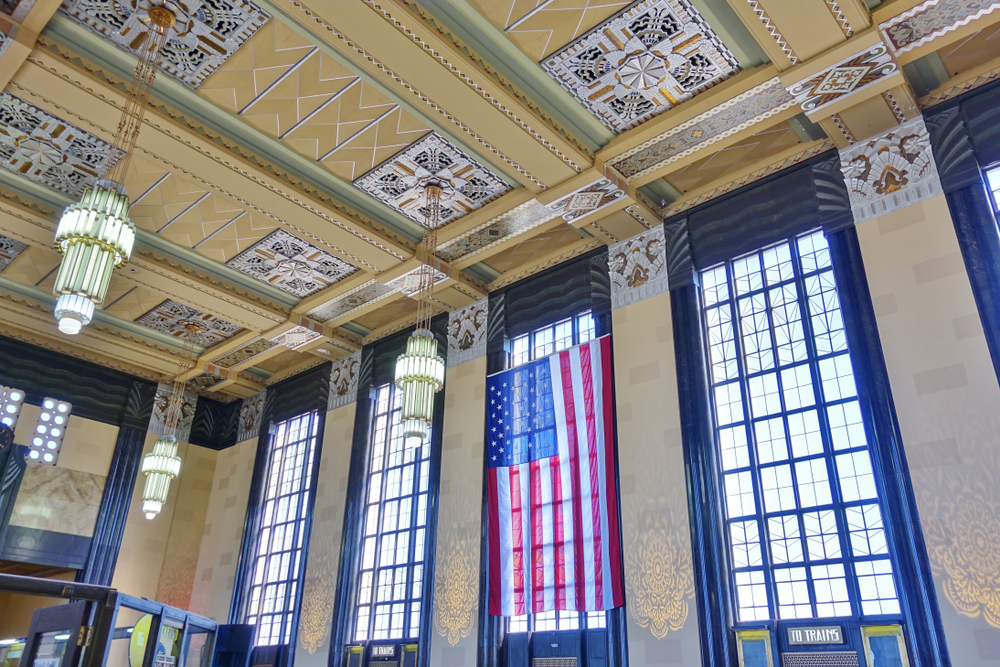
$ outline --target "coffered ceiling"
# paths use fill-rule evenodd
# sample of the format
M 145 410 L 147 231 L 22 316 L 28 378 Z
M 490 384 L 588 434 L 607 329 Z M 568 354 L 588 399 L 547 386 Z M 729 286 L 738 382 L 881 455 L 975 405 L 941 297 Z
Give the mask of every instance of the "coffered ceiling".
M 108 159 L 146 10 L 164 0 L 10 0 L 0 10 L 0 333 L 163 382 L 177 376 L 185 332 L 193 329 L 197 364 L 180 375 L 193 390 L 225 400 L 255 394 L 269 384 L 413 324 L 425 226 L 422 184 L 432 177 L 449 182 L 434 259 L 433 307 L 441 312 L 465 307 L 498 288 L 589 250 L 648 230 L 668 216 L 830 149 L 861 141 L 1000 74 L 1000 8 L 977 0 L 599 0 L 191 0 L 166 51 L 125 183 L 138 236 L 131 262 L 115 272 L 103 308 L 77 337 L 56 330 L 51 289 L 59 259 L 51 241 L 60 213 L 90 185 Z

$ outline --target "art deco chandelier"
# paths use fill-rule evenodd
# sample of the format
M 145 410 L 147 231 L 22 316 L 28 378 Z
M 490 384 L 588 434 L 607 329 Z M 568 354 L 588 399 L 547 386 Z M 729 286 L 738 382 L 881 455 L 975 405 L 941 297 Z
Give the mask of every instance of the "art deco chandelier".
M 176 20 L 173 12 L 168 7 L 155 5 L 145 10 L 142 18 L 148 27 L 139 49 L 140 56 L 131 81 L 109 159 L 95 184 L 85 192 L 81 200 L 65 209 L 56 231 L 55 242 L 58 250 L 63 255 L 53 289 L 57 302 L 54 310 L 60 332 L 74 335 L 91 321 L 96 306 L 101 304 L 107 292 L 113 269 L 122 266 L 129 260 L 135 238 L 135 227 L 129 219 L 129 201 L 123 184 L 142 123 L 146 102 L 156 74 L 161 54 Z
M 427 230 L 423 239 L 423 263 L 420 268 L 418 289 L 414 296 L 418 302 L 418 308 L 416 329 L 407 341 L 406 352 L 396 360 L 395 385 L 402 391 L 401 410 L 401 423 L 405 446 L 409 448 L 421 446 L 429 435 L 434 411 L 434 396 L 443 387 L 445 366 L 443 360 L 437 353 L 437 342 L 430 329 L 433 312 L 430 299 L 435 282 L 436 271 L 432 265 L 440 220 L 440 203 L 444 189 L 450 186 L 443 182 L 430 178 L 424 185 L 425 205 L 425 226 Z

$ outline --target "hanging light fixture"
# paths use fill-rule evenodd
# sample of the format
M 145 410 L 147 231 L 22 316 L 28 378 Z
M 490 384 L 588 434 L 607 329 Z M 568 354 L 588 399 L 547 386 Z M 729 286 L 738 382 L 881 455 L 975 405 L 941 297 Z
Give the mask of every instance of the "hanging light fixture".
M 102 303 L 108 288 L 113 269 L 122 266 L 129 260 L 135 237 L 135 227 L 129 219 L 129 201 L 123 184 L 141 126 L 146 102 L 154 80 L 161 54 L 175 21 L 174 12 L 162 6 L 151 6 L 143 17 L 148 29 L 139 47 L 139 58 L 130 84 L 110 156 L 97 182 L 86 191 L 80 201 L 66 208 L 58 225 L 55 238 L 56 247 L 63 256 L 53 288 L 53 294 L 58 297 L 54 311 L 60 332 L 74 335 L 91 321 L 96 306 Z
M 423 239 L 424 262 L 420 267 L 419 284 L 415 297 L 418 301 L 417 327 L 407 342 L 405 353 L 397 358 L 395 384 L 402 391 L 401 410 L 401 422 L 405 447 L 420 447 L 429 436 L 434 410 L 434 395 L 443 387 L 445 366 L 443 360 L 437 353 L 437 341 L 430 330 L 430 323 L 433 312 L 429 299 L 435 282 L 435 270 L 431 263 L 436 246 L 437 232 L 440 222 L 440 203 L 443 190 L 448 185 L 436 180 L 430 180 L 424 184 L 425 206 L 425 225 L 427 229 Z
M 176 432 L 180 419 L 186 383 L 183 378 L 187 370 L 193 367 L 195 359 L 194 348 L 195 335 L 204 328 L 195 322 L 185 322 L 184 345 L 165 414 L 163 432 L 154 444 L 152 451 L 144 456 L 141 466 L 141 472 L 146 478 L 143 494 L 142 510 L 147 520 L 151 520 L 159 514 L 168 497 L 171 481 L 179 475 L 182 460 L 177 454 L 177 445 Z

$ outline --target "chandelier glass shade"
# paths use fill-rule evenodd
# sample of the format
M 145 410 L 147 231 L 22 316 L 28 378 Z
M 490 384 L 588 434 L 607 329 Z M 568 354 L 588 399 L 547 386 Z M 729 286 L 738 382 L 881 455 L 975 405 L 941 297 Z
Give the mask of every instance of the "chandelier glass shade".
M 138 48 L 140 55 L 130 83 L 110 154 L 97 182 L 86 191 L 80 201 L 65 208 L 57 229 L 55 243 L 58 250 L 63 255 L 53 290 L 57 300 L 54 312 L 60 332 L 75 335 L 92 320 L 96 307 L 101 305 L 107 292 L 113 269 L 128 263 L 135 240 L 135 228 L 129 219 L 129 202 L 123 184 L 139 134 L 146 105 L 158 67 L 161 54 L 176 21 L 173 11 L 160 0 L 151 0 L 151 5 L 144 15 L 147 29 Z
M 179 475 L 182 460 L 177 455 L 178 444 L 174 435 L 163 435 L 154 444 L 152 451 L 144 457 L 141 466 L 141 472 L 146 478 L 143 494 L 142 510 L 146 519 L 151 520 L 160 512 L 168 497 L 170 482 Z
M 405 353 L 397 358 L 395 384 L 402 393 L 401 402 L 401 423 L 405 446 L 410 449 L 421 446 L 429 436 L 433 418 L 435 394 L 443 387 L 445 368 L 444 360 L 437 354 L 437 341 L 430 330 L 430 322 L 433 315 L 430 298 L 435 282 L 436 272 L 430 263 L 436 248 L 437 231 L 440 224 L 440 202 L 445 184 L 435 181 L 424 184 L 426 232 L 423 239 L 424 263 L 419 267 L 420 275 L 419 286 L 414 296 L 418 303 L 416 329 L 407 341 Z
M 122 266 L 129 260 L 135 240 L 135 227 L 128 218 L 129 202 L 122 187 L 103 180 L 85 192 L 81 200 L 67 207 L 57 228 L 55 240 L 57 248 L 63 255 L 52 292 L 58 297 L 54 312 L 61 332 L 74 335 L 92 319 L 96 304 L 100 304 L 107 292 L 113 269 Z

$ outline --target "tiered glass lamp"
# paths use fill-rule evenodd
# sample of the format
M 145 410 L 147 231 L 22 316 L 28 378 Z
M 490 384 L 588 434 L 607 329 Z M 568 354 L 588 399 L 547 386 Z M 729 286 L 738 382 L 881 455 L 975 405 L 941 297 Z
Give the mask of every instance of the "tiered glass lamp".
M 418 290 L 414 297 L 418 299 L 418 312 L 416 329 L 407 341 L 406 352 L 397 359 L 395 381 L 396 387 L 402 391 L 401 410 L 401 423 L 406 447 L 420 447 L 429 436 L 433 415 L 435 394 L 443 387 L 445 367 L 443 359 L 437 354 L 437 342 L 430 330 L 430 321 L 433 313 L 429 300 L 435 281 L 435 271 L 430 264 L 436 245 L 437 229 L 440 224 L 440 201 L 442 193 L 442 185 L 432 181 L 424 185 L 426 201 L 425 225 L 428 230 L 423 238 L 425 262 L 420 268 L 420 280 Z
M 55 245 L 63 256 L 53 288 L 57 301 L 54 311 L 60 332 L 75 335 L 92 320 L 96 307 L 102 303 L 107 292 L 113 269 L 128 263 L 135 240 L 135 228 L 129 219 L 129 202 L 123 184 L 142 122 L 145 106 L 158 66 L 161 53 L 176 20 L 172 11 L 152 0 L 152 6 L 143 11 L 143 20 L 148 28 L 139 47 L 140 56 L 133 75 L 109 157 L 99 180 L 85 192 L 80 202 L 67 206 L 56 230 Z
M 142 508 L 146 519 L 151 520 L 159 514 L 168 497 L 170 482 L 179 475 L 182 460 L 177 455 L 177 443 L 175 435 L 163 435 L 154 443 L 153 450 L 144 457 L 141 466 L 141 471 L 146 478 L 143 494 L 143 503 Z

